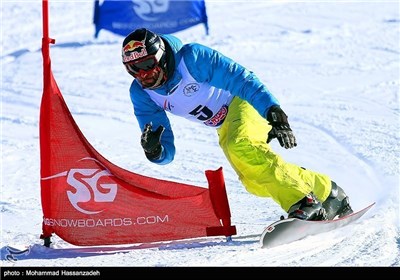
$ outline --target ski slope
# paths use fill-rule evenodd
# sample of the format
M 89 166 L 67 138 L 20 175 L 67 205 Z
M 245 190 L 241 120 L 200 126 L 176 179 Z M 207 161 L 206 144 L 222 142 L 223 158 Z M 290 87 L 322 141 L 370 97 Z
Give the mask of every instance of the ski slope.
M 1 266 L 86 266 L 147 267 L 242 266 L 250 267 L 287 266 L 400 266 L 399 208 L 400 140 L 399 128 L 400 24 L 399 1 L 206 1 L 210 32 L 207 37 L 201 25 L 174 34 L 185 43 L 198 42 L 216 49 L 254 71 L 278 99 L 288 116 L 298 142 L 296 149 L 284 150 L 273 140 L 272 147 L 288 161 L 330 175 L 349 195 L 352 206 L 356 211 L 376 201 L 375 206 L 365 216 L 350 226 L 266 250 L 260 248 L 258 238 L 264 228 L 285 213 L 270 199 L 256 197 L 246 192 L 218 146 L 218 139 L 214 129 L 191 123 L 184 119 L 169 115 L 175 135 L 177 151 L 174 162 L 165 166 L 154 165 L 145 158 L 139 142 L 140 134 L 129 97 L 130 76 L 126 73 L 120 59 L 120 49 L 123 38 L 102 30 L 98 39 L 94 39 L 93 1 L 50 1 L 50 37 L 57 40 L 50 50 L 53 73 L 72 115 L 91 144 L 105 157 L 119 166 L 139 174 L 201 186 L 207 185 L 204 170 L 223 167 L 233 224 L 237 226 L 238 234 L 230 243 L 219 237 L 163 243 L 96 247 L 76 247 L 54 236 L 52 248 L 44 248 L 40 239 L 42 216 L 40 197 L 39 110 L 42 91 L 42 12 L 41 1 L 5 1 L 1 3 L 2 20 L 1 25 L 1 219 Z M 29 250 L 13 261 L 6 259 L 6 246 Z

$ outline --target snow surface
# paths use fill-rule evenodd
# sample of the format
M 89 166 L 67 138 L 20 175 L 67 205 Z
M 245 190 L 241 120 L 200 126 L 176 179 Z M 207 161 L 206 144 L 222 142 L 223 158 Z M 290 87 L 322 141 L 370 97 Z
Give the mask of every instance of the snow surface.
M 50 1 L 50 37 L 57 40 L 50 50 L 53 72 L 71 112 L 89 142 L 110 161 L 133 172 L 158 178 L 207 187 L 204 170 L 223 167 L 233 222 L 239 233 L 229 244 L 222 238 L 205 238 L 192 241 L 186 240 L 162 244 L 129 244 L 125 246 L 80 247 L 69 244 L 57 237 L 52 238 L 52 248 L 44 248 L 40 239 L 42 216 L 40 197 L 38 119 L 42 88 L 42 1 L 17 1 L 3 0 L 1 4 L 1 219 L 1 266 L 129 266 L 163 267 L 224 266 L 369 266 L 398 267 L 400 263 L 399 208 L 399 142 L 399 106 L 400 18 L 398 1 L 206 1 L 210 30 L 209 36 L 205 35 L 204 26 L 199 25 L 175 34 L 186 43 L 194 41 L 213 47 L 255 72 L 279 100 L 287 114 L 298 141 L 298 147 L 285 151 L 275 140 L 272 145 L 287 161 L 328 174 L 348 193 L 353 208 L 357 210 L 373 202 L 377 203 L 363 218 L 350 226 L 293 243 L 270 249 L 260 249 L 257 237 L 268 224 L 286 213 L 270 199 L 256 197 L 246 192 L 218 146 L 216 131 L 174 116 L 170 116 L 176 138 L 177 154 L 174 162 L 166 166 L 159 166 L 146 161 L 139 143 L 140 131 L 133 113 L 128 91 L 131 80 L 120 62 L 120 48 L 123 38 L 102 30 L 98 39 L 94 39 L 93 1 Z M 5 245 L 23 249 L 30 245 L 30 251 L 15 261 L 5 260 Z

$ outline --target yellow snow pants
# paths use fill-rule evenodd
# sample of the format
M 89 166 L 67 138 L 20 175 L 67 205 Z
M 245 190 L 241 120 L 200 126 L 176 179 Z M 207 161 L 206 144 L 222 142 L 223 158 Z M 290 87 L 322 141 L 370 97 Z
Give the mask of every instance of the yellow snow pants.
M 247 102 L 235 96 L 229 107 L 228 114 L 222 126 L 217 129 L 219 137 L 219 143 L 231 165 L 238 175 L 240 180 L 249 193 L 262 197 L 270 197 L 276 202 L 287 212 L 291 206 L 303 198 L 312 191 L 321 202 L 325 201 L 329 195 L 331 190 L 331 179 L 326 175 L 308 170 L 294 164 L 286 162 L 278 155 L 273 152 L 270 145 L 266 143 L 267 135 L 271 127 L 265 118 L 261 117 L 259 113 Z

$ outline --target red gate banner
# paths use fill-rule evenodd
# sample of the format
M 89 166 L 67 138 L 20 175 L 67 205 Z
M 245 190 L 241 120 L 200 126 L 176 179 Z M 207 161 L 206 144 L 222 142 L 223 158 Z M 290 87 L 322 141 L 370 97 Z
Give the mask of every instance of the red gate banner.
M 195 186 L 148 177 L 125 170 L 113 164 L 96 151 L 81 132 L 67 106 L 52 73 L 49 44 L 56 42 L 48 35 L 48 0 L 43 0 L 43 38 L 42 43 L 44 86 L 40 110 L 41 197 L 43 213 L 43 230 L 41 238 L 48 238 L 55 234 L 71 244 L 88 246 L 154 242 L 217 235 L 230 236 L 236 234 L 236 227 L 231 225 L 231 216 L 222 169 L 205 171 L 208 182 L 208 188 Z

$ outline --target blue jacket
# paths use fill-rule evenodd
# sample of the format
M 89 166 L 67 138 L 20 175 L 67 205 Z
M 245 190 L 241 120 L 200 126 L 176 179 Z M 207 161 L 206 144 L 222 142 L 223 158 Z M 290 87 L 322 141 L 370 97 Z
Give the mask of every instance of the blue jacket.
M 231 59 L 208 47 L 195 43 L 183 45 L 179 39 L 172 35 L 161 35 L 169 44 L 174 52 L 175 66 L 183 59 L 192 77 L 199 82 L 207 82 L 214 87 L 229 91 L 233 95 L 247 101 L 258 111 L 261 116 L 265 117 L 268 109 L 274 105 L 279 105 L 278 101 L 252 72 L 235 62 Z M 161 142 L 163 149 L 162 156 L 153 162 L 159 164 L 166 164 L 171 162 L 174 158 L 175 152 L 174 137 L 168 117 L 164 109 L 156 104 L 136 80 L 131 83 L 130 92 L 130 96 L 134 108 L 134 112 L 142 132 L 146 123 L 152 123 L 154 129 L 161 125 L 165 127 L 165 131 L 162 135 Z M 155 90 L 158 94 L 165 95 L 178 84 L 181 79 L 181 75 L 178 71 L 174 71 L 172 75 L 163 86 Z

